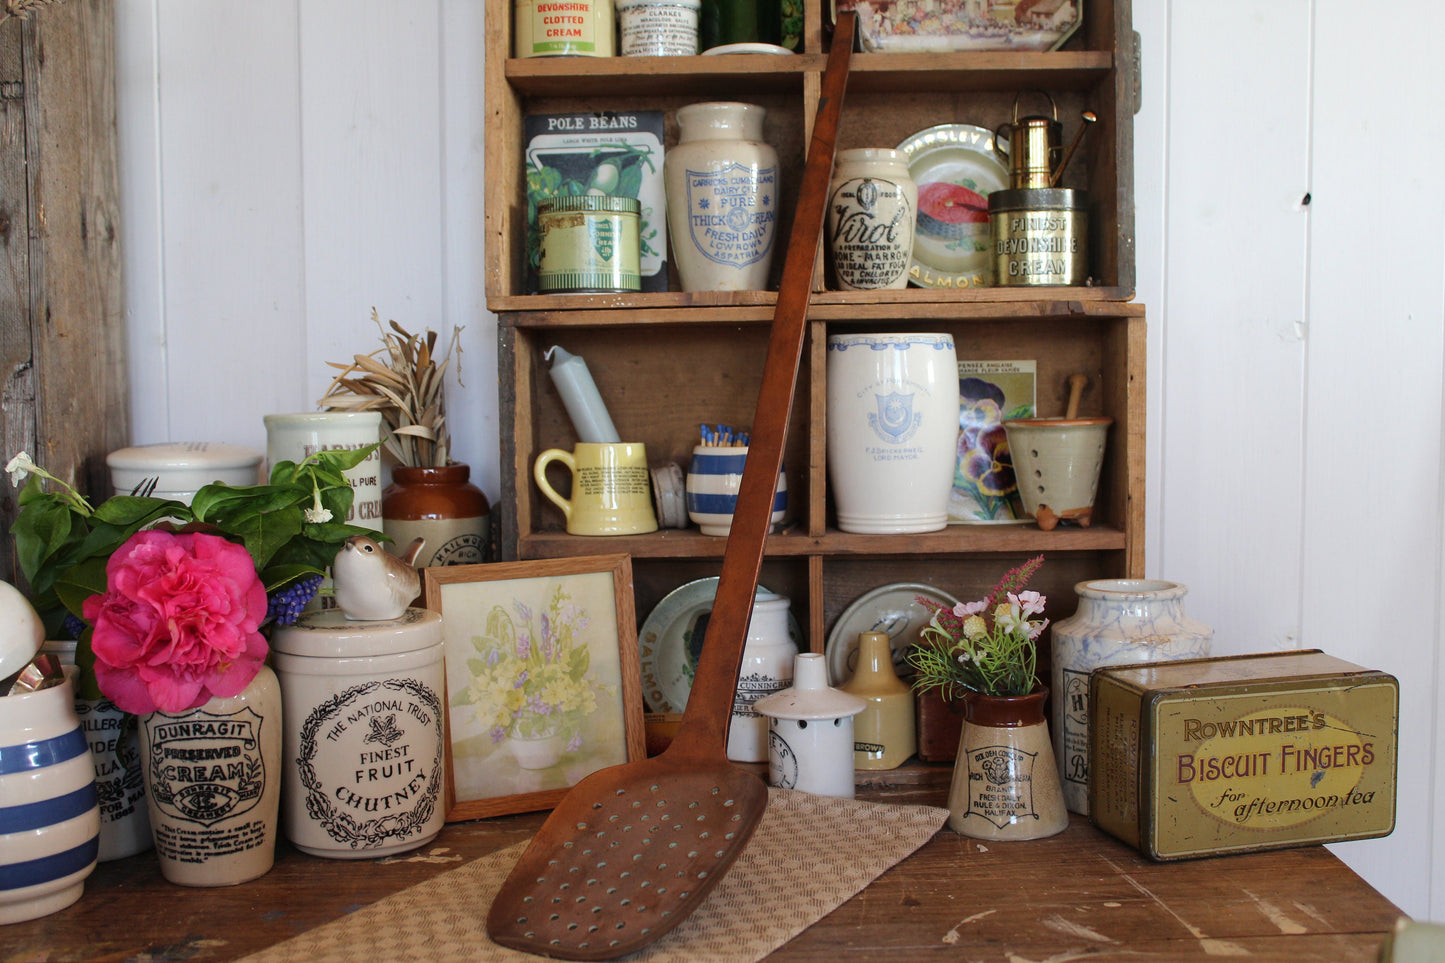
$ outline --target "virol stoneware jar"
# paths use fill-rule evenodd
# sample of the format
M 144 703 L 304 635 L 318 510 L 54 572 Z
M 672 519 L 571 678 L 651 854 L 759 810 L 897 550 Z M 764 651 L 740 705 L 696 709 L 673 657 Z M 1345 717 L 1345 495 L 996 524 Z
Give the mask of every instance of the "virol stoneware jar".
M 275 666 L 281 681 L 285 720 L 285 784 L 284 832 L 296 847 L 312 855 L 337 858 L 370 858 L 411 850 L 432 840 L 442 828 L 445 815 L 443 749 L 443 645 L 440 613 L 409 607 L 398 620 L 350 621 L 337 609 L 305 615 L 294 625 L 278 631 L 274 640 Z
M 917 189 L 909 173 L 907 155 L 898 150 L 881 148 L 860 148 L 838 151 L 829 192 L 827 234 L 837 285 L 840 289 L 901 289 L 907 287 L 917 205 Z

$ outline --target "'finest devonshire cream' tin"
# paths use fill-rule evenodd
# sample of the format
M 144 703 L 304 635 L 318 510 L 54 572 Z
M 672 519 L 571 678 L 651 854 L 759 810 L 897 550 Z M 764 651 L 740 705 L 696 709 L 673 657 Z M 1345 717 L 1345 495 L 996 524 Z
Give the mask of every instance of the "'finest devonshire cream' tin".
M 1399 690 L 1396 678 L 1311 650 L 1102 668 L 1091 674 L 1091 732 L 1090 817 L 1096 825 L 1159 861 L 1389 835 L 1395 822 Z
M 337 608 L 305 615 L 294 625 L 278 630 L 273 644 L 275 668 L 281 684 L 284 717 L 285 801 L 282 814 L 286 835 L 302 852 L 331 858 L 368 858 L 408 851 L 431 841 L 444 826 L 443 641 L 440 612 L 410 607 L 397 620 L 351 621 Z
M 540 262 L 537 278 L 540 293 L 624 293 L 641 290 L 639 225 L 641 206 L 635 198 L 594 195 L 570 195 L 543 201 L 538 207 Z

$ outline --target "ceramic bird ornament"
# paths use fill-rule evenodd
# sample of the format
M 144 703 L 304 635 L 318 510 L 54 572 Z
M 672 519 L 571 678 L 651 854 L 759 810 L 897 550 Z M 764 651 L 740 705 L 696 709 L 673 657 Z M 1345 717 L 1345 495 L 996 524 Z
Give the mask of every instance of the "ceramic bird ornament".
M 379 621 L 399 618 L 420 592 L 420 574 L 413 563 L 425 542 L 423 538 L 415 538 L 400 558 L 392 554 L 370 537 L 358 535 L 347 539 L 335 557 L 332 568 L 335 600 L 347 619 L 357 621 Z

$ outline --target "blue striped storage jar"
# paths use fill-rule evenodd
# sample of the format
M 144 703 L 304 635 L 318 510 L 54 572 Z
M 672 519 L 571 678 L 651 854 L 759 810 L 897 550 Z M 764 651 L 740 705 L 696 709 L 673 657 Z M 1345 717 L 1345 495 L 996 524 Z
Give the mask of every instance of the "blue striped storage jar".
M 690 519 L 699 526 L 703 534 L 725 536 L 729 533 L 748 450 L 746 446 L 725 447 L 700 445 L 694 447 L 685 484 L 686 503 Z M 785 521 L 787 505 L 787 487 L 785 473 L 780 469 L 773 505 L 771 524 L 775 527 Z
M 81 897 L 84 881 L 96 865 L 100 825 L 91 752 L 75 712 L 73 686 L 77 669 L 67 666 L 65 683 L 38 691 L 0 696 L 0 923 L 12 923 L 47 915 L 69 906 Z

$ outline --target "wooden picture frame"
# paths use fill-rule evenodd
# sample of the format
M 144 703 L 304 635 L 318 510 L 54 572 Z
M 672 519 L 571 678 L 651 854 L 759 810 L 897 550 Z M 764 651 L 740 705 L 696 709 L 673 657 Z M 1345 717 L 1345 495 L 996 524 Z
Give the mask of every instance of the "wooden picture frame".
M 446 739 L 447 822 L 552 808 L 576 782 L 596 769 L 645 758 L 644 725 L 630 555 L 615 554 L 561 559 L 435 567 L 423 569 L 425 606 L 442 614 L 447 684 Z

